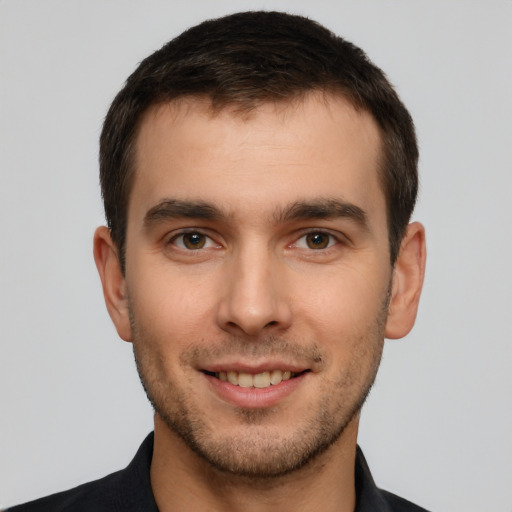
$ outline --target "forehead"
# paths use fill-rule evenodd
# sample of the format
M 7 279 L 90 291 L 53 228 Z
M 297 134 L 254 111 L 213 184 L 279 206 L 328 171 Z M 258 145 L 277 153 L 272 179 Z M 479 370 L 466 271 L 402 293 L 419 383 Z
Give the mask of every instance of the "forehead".
M 203 199 L 237 209 L 253 207 L 260 210 L 311 196 L 319 197 L 336 196 L 358 202 L 368 210 L 382 208 L 380 212 L 385 215 L 384 200 L 379 182 L 378 171 L 381 153 L 381 137 L 376 124 L 371 115 L 364 111 L 358 111 L 344 98 L 314 93 L 299 100 L 263 104 L 248 112 L 237 112 L 229 106 L 217 112 L 213 112 L 209 99 L 191 98 L 151 107 L 143 116 L 136 143 L 135 164 L 135 177 L 129 204 L 135 203 L 146 209 L 167 197 L 182 199 Z

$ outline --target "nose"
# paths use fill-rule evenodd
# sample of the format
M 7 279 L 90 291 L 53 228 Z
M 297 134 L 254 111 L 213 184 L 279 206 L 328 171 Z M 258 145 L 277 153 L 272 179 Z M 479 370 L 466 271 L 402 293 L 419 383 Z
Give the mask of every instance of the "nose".
M 217 314 L 217 321 L 220 328 L 235 335 L 257 336 L 267 332 L 277 333 L 287 329 L 291 322 L 291 314 L 290 303 L 284 275 L 278 261 L 266 250 L 255 251 L 247 249 L 234 257 L 226 269 L 225 284 L 222 288 Z

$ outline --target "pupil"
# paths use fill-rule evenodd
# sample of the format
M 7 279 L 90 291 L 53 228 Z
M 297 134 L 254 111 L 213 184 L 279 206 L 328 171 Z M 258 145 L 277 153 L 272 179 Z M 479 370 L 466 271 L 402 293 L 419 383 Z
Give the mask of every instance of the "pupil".
M 192 233 L 185 236 L 184 237 L 184 242 L 187 248 L 192 249 L 198 249 L 203 247 L 205 243 L 204 236 L 198 233 Z
M 322 233 L 314 233 L 308 235 L 307 238 L 308 245 L 312 248 L 319 249 L 327 247 L 328 243 L 328 236 Z

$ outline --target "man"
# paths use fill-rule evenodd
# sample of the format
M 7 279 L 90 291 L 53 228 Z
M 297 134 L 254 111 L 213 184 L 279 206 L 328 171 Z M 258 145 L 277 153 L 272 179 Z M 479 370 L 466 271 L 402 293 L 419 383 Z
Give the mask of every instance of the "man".
M 381 71 L 369 62 L 362 51 L 308 19 L 280 13 L 252 12 L 205 22 L 187 31 L 142 62 L 115 99 L 106 118 L 101 138 L 100 175 L 108 227 L 97 228 L 93 248 L 108 311 L 121 338 L 132 343 L 140 379 L 155 410 L 155 427 L 127 469 L 86 485 L 11 509 L 15 511 L 122 511 L 230 510 L 417 511 L 421 508 L 376 487 L 357 443 L 359 413 L 376 375 L 385 338 L 401 338 L 413 327 L 423 279 L 425 260 L 424 228 L 418 223 L 408 224 L 417 194 L 417 149 L 412 119 Z

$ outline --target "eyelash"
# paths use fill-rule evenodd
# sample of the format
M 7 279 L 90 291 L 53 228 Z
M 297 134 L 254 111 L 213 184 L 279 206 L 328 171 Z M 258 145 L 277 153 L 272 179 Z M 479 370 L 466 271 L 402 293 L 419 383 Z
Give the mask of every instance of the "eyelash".
M 340 245 L 346 245 L 347 243 L 342 234 L 334 234 L 331 232 L 320 229 L 314 229 L 304 232 L 291 244 L 288 247 L 292 249 L 297 249 L 311 256 L 315 255 L 318 256 L 330 254 L 333 249 Z M 325 246 L 309 247 L 307 237 L 313 237 L 319 235 L 323 237 L 327 237 L 327 242 Z
M 215 242 L 210 236 L 204 233 L 199 230 L 192 230 L 187 231 L 178 233 L 171 237 L 167 243 L 169 245 L 173 245 L 184 251 L 189 251 L 194 252 L 203 249 L 208 249 L 213 247 L 220 248 L 221 246 Z M 194 248 L 186 247 L 186 243 L 184 242 L 184 238 L 188 235 L 190 236 L 195 235 L 201 237 L 207 247 L 203 246 L 198 247 Z M 181 239 L 181 245 L 178 245 L 177 241 Z
M 169 245 L 173 245 L 182 251 L 193 252 L 204 249 L 217 248 L 221 248 L 222 246 L 214 241 L 211 236 L 208 235 L 199 230 L 190 229 L 190 230 L 176 234 L 169 239 L 167 243 Z M 329 232 L 317 229 L 302 233 L 303 234 L 287 247 L 318 252 L 326 251 L 337 244 L 342 243 L 340 238 Z M 314 237 L 316 236 L 327 237 L 327 242 L 325 246 L 318 245 L 318 247 L 308 247 L 308 237 Z M 191 236 L 196 235 L 202 238 L 198 241 L 203 241 L 203 244 L 196 247 L 187 246 L 187 244 L 184 240 L 187 235 Z M 180 239 L 182 243 L 177 243 Z M 301 243 L 302 239 L 305 242 Z

